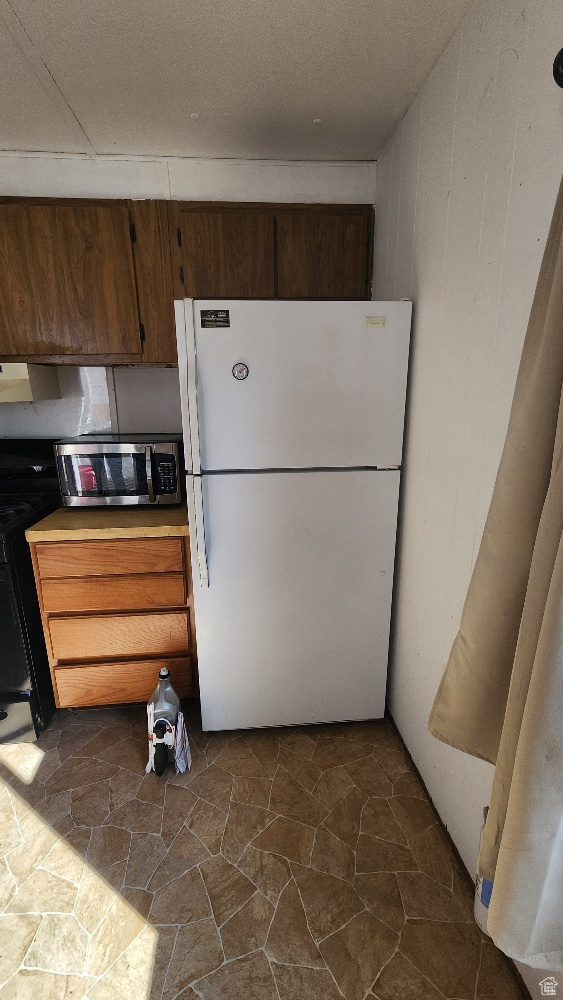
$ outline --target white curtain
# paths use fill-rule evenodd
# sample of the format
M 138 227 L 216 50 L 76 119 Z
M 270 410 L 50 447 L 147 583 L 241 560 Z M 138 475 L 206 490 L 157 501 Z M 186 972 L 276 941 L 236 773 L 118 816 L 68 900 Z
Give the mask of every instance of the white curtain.
M 429 729 L 438 739 L 496 765 L 491 801 L 477 871 L 494 882 L 487 927 L 498 947 L 511 957 L 540 968 L 563 969 L 563 394 L 563 184 L 562 180 L 532 306 L 503 453 L 482 540 L 457 635 L 430 717 Z

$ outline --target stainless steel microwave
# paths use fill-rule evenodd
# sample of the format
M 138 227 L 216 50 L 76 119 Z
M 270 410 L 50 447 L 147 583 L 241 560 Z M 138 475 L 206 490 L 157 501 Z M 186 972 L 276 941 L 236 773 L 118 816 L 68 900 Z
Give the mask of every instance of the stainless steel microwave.
M 57 470 L 63 506 L 135 505 L 179 505 L 183 499 L 183 453 L 181 436 L 161 435 L 108 435 L 89 435 L 59 440 L 54 446 Z

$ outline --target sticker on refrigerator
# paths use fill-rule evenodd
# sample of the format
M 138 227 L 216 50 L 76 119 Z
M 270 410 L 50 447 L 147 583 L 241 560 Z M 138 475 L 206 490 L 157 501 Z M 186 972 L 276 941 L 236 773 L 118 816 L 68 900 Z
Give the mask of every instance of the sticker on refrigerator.
M 220 328 L 230 328 L 230 321 L 229 310 L 200 310 L 201 324 L 201 329 Z
M 367 316 L 365 319 L 365 328 L 384 328 L 386 324 L 386 320 L 385 316 Z

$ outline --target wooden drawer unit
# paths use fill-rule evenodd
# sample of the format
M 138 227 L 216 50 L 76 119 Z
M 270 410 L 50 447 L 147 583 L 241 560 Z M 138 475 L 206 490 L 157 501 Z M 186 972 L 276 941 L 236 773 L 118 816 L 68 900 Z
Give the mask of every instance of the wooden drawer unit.
M 162 656 L 188 652 L 189 612 L 166 613 L 55 618 L 50 619 L 49 626 L 53 655 L 56 660 L 60 662 L 147 655 Z
M 170 670 L 172 684 L 180 697 L 189 697 L 193 692 L 191 677 L 191 667 L 189 657 L 165 660 L 113 662 L 84 666 L 55 668 L 54 672 L 57 700 L 60 707 L 73 707 L 91 705 L 114 704 L 147 701 L 155 689 L 158 672 L 164 666 Z
M 41 579 L 121 575 L 141 573 L 166 573 L 184 570 L 182 537 L 168 538 L 138 538 L 122 540 L 100 540 L 68 542 L 40 542 L 35 545 L 38 570 Z
M 42 581 L 43 605 L 45 612 L 64 612 L 109 611 L 119 607 L 125 610 L 135 610 L 185 606 L 187 599 L 186 579 L 184 573 L 164 574 L 153 573 L 124 576 L 78 578 L 46 579 Z
M 173 533 L 139 537 L 83 538 L 42 540 L 47 529 L 32 536 L 30 544 L 57 706 L 64 707 L 146 701 L 156 686 L 159 668 L 169 666 L 173 683 L 180 697 L 188 697 L 197 694 L 195 639 L 188 536 Z M 138 511 L 139 523 L 143 526 L 143 513 Z M 94 521 L 86 521 L 89 532 Z M 130 516 L 126 528 L 131 531 Z

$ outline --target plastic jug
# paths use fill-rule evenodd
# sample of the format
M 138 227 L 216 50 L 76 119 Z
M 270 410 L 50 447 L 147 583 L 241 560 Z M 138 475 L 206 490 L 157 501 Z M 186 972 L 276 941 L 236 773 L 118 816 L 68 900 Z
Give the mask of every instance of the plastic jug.
M 162 668 L 159 672 L 159 679 L 158 684 L 149 702 L 153 709 L 152 715 L 153 721 L 152 732 L 148 733 L 154 749 L 154 769 L 157 775 L 162 775 L 169 759 L 172 759 L 173 753 L 175 730 L 180 704 L 180 700 L 173 687 L 170 680 L 170 671 L 166 668 Z

